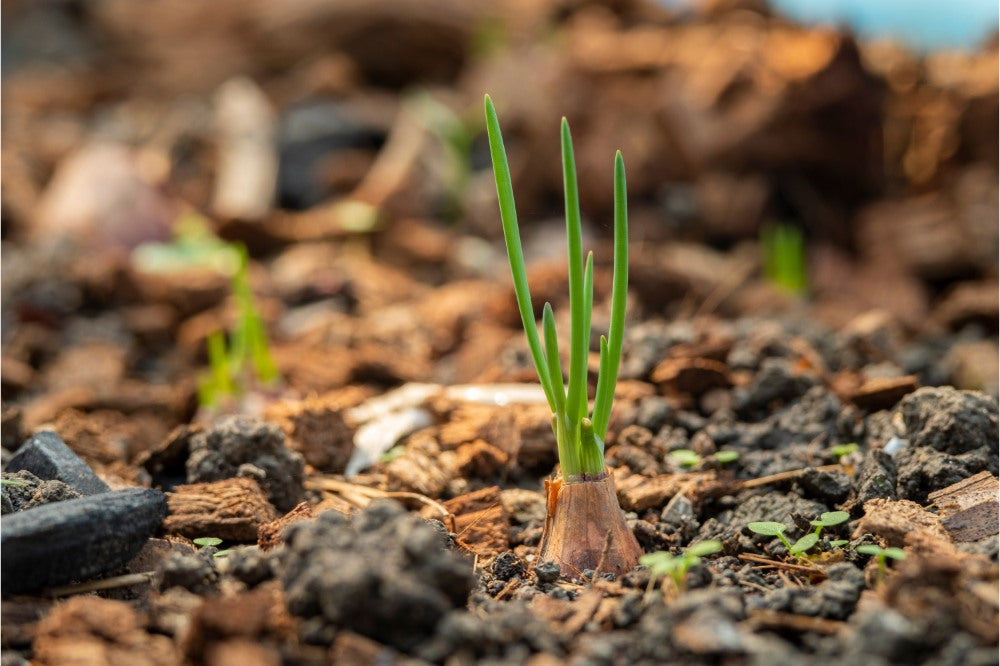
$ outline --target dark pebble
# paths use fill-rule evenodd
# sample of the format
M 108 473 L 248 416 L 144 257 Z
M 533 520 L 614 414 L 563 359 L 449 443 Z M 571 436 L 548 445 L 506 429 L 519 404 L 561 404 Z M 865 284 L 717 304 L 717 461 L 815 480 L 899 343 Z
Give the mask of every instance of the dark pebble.
M 92 495 L 109 492 L 109 488 L 90 468 L 87 464 L 70 449 L 57 434 L 51 431 L 41 431 L 32 436 L 12 457 L 8 463 L 5 472 L 12 472 L 26 470 L 43 480 L 58 480 L 68 485 L 82 495 Z

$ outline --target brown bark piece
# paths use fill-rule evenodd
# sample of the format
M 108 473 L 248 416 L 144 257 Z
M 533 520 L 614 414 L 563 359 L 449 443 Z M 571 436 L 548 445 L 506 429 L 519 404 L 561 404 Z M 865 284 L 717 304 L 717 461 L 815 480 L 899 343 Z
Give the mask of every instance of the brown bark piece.
M 451 499 L 443 503 L 446 509 L 455 516 L 455 531 L 458 536 L 457 540 L 460 545 L 484 558 L 492 558 L 509 549 L 509 530 L 510 518 L 501 496 L 501 490 L 497 485 L 486 488 Z M 440 519 L 440 514 L 428 507 L 420 512 L 424 517 Z
M 255 480 L 242 478 L 231 478 L 220 481 L 177 486 L 174 492 L 168 494 L 168 514 L 164 521 L 164 531 L 169 534 L 179 534 L 192 538 L 211 536 L 234 541 L 255 542 L 260 526 L 277 518 L 277 513 L 264 494 Z
M 403 454 L 387 464 L 385 469 L 388 489 L 416 492 L 431 498 L 441 497 L 449 481 L 454 477 L 455 451 L 441 451 L 436 439 L 427 434 L 418 433 L 409 439 Z
M 919 378 L 913 374 L 900 377 L 868 379 L 848 394 L 847 398 L 860 408 L 871 411 L 875 411 L 890 408 L 905 396 L 919 388 Z
M 703 473 L 667 474 L 650 477 L 638 475 L 616 475 L 617 496 L 624 510 L 639 512 L 663 505 L 676 494 L 684 491 L 690 498 L 699 494 L 697 488 L 714 482 L 716 477 L 715 472 L 701 472 Z
M 456 453 L 456 469 L 459 474 L 467 478 L 488 478 L 493 476 L 505 467 L 510 457 L 505 452 L 483 440 L 476 440 L 470 443 L 460 446 Z
M 728 388 L 731 384 L 728 374 L 728 369 L 726 365 L 718 361 L 706 358 L 669 358 L 660 363 L 651 373 L 651 380 L 660 385 L 663 390 L 669 394 L 685 394 L 697 397 L 711 389 L 718 388 Z
M 214 643 L 205 651 L 204 663 L 216 666 L 280 666 L 282 662 L 280 654 L 276 648 L 272 646 L 263 645 L 244 639 L 231 639 Z
M 918 504 L 909 500 L 894 501 L 881 498 L 877 498 L 864 503 L 865 514 L 859 521 L 852 538 L 857 538 L 867 533 L 883 538 L 889 546 L 903 547 L 907 536 L 919 533 L 931 538 L 950 542 L 950 537 L 941 524 L 939 517 L 927 511 Z
M 258 528 L 257 537 L 258 546 L 265 552 L 283 543 L 282 533 L 287 526 L 293 523 L 313 519 L 316 515 L 307 502 L 301 502 L 286 514 L 262 525 Z
M 314 398 L 279 402 L 272 405 L 265 411 L 265 419 L 276 422 L 286 434 L 289 447 L 301 453 L 307 462 L 318 470 L 337 473 L 343 471 L 353 451 L 354 426 L 345 415 L 346 410 L 359 404 L 371 395 L 371 390 L 359 387 L 349 387 Z
M 35 662 L 41 666 L 54 666 L 68 664 L 83 666 L 103 666 L 107 664 L 128 664 L 138 666 L 171 666 L 181 661 L 172 642 L 168 637 L 149 633 L 145 630 L 144 621 L 138 612 L 128 603 L 89 596 L 77 596 L 55 607 L 51 613 L 39 623 L 35 643 Z
M 964 480 L 929 494 L 928 499 L 938 506 L 938 515 L 944 528 L 956 542 L 973 542 L 999 533 L 1000 505 L 997 500 L 1000 489 L 997 478 L 988 471 L 983 471 Z
M 345 664 L 372 665 L 377 664 L 387 666 L 392 666 L 400 662 L 400 657 L 393 649 L 365 636 L 349 631 L 341 631 L 337 635 L 330 649 L 328 663 L 335 664 Z
M 192 615 L 188 631 L 183 642 L 184 654 L 194 663 L 223 663 L 208 657 L 217 650 L 228 657 L 243 655 L 248 659 L 245 664 L 255 666 L 275 663 L 273 649 L 253 650 L 240 646 L 239 643 L 260 644 L 263 637 L 278 640 L 295 640 L 295 622 L 285 609 L 282 591 L 279 583 L 272 581 L 253 590 L 228 597 L 206 599 Z M 227 662 L 235 665 L 240 662 Z

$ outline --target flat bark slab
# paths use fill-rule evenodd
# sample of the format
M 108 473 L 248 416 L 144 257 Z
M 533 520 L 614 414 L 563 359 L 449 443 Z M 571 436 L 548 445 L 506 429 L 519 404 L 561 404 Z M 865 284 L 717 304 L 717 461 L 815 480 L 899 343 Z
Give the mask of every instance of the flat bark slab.
M 997 478 L 988 471 L 983 471 L 964 480 L 929 494 L 928 499 L 938 506 L 938 515 L 944 528 L 955 542 L 972 542 L 998 534 L 1000 521 L 1000 504 L 997 499 L 1000 486 Z
M 622 508 L 626 510 L 639 512 L 656 507 L 662 506 L 674 496 L 682 492 L 691 497 L 698 495 L 697 488 L 714 482 L 716 478 L 715 472 L 700 472 L 702 473 L 667 474 L 650 477 L 635 475 L 621 477 L 617 475 L 615 481 L 618 498 Z
M 460 546 L 483 558 L 493 558 L 510 548 L 509 535 L 510 517 L 502 500 L 501 491 L 498 486 L 493 486 L 454 498 L 443 503 L 444 507 L 455 517 L 454 529 Z M 426 518 L 441 519 L 440 514 L 428 507 L 420 512 Z
M 168 514 L 163 524 L 165 532 L 169 534 L 178 534 L 192 538 L 211 536 L 227 540 L 246 542 L 256 542 L 260 526 L 277 518 L 277 511 L 269 502 L 255 480 L 242 478 L 232 478 L 216 482 L 181 485 L 168 495 Z
M 909 500 L 889 500 L 878 498 L 869 501 L 864 504 L 865 515 L 860 519 L 853 535 L 854 539 L 868 533 L 881 537 L 892 547 L 904 547 L 907 537 L 919 533 L 933 539 L 940 540 L 950 543 L 950 538 L 937 515 L 931 513 L 918 504 Z

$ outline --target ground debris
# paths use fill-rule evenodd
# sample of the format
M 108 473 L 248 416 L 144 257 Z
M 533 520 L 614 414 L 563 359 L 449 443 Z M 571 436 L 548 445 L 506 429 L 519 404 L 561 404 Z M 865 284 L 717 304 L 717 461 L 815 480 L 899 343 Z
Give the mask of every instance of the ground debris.
M 960 482 L 929 494 L 928 499 L 936 505 L 942 525 L 956 542 L 972 542 L 998 534 L 998 523 L 1000 519 L 998 512 L 998 482 L 996 477 L 988 471 L 983 471 Z
M 232 478 L 220 481 L 177 486 L 168 496 L 168 514 L 164 522 L 164 529 L 167 533 L 183 535 L 192 538 L 211 536 L 227 540 L 246 542 L 255 542 L 261 526 L 277 518 L 277 511 L 268 501 L 255 480 L 242 478 Z
M 102 666 L 106 664 L 134 664 L 138 666 L 170 666 L 179 663 L 180 656 L 169 637 L 146 632 L 143 616 L 128 603 L 89 596 L 78 596 L 57 605 L 47 617 L 39 623 L 36 634 L 35 655 L 38 665 L 55 666 L 72 663 L 87 666 Z
M 853 535 L 855 539 L 867 534 L 872 534 L 885 540 L 889 546 L 902 547 L 905 543 L 907 536 L 915 532 L 951 542 L 949 537 L 939 518 L 914 502 L 907 500 L 888 500 L 876 498 L 863 504 L 865 513 L 859 521 Z

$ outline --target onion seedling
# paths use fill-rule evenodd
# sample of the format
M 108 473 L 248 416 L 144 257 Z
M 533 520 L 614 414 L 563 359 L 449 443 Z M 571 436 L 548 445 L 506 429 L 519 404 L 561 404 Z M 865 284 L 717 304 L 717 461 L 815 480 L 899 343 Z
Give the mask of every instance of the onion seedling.
M 546 482 L 547 510 L 538 560 L 554 559 L 567 575 L 602 565 L 619 574 L 633 569 L 642 550 L 626 525 L 604 462 L 604 445 L 621 357 L 627 296 L 628 258 L 625 168 L 620 151 L 614 156 L 614 258 L 610 326 L 607 337 L 601 336 L 599 372 L 593 409 L 588 412 L 587 369 L 593 298 L 593 252 L 583 258 L 581 222 L 574 155 L 568 122 L 563 117 L 561 131 L 568 253 L 569 303 L 571 317 L 568 380 L 565 384 L 551 304 L 544 304 L 542 319 L 544 347 L 539 336 L 531 300 L 516 213 L 511 177 L 497 114 L 488 94 L 485 99 L 486 124 L 504 235 L 519 312 L 537 374 L 552 413 L 552 427 L 556 438 L 561 477 Z
M 855 550 L 859 553 L 876 557 L 877 563 L 876 585 L 881 584 L 885 574 L 888 557 L 896 560 L 901 560 L 905 559 L 906 555 L 902 549 L 897 547 L 892 547 L 884 549 L 877 545 L 871 544 L 859 545 Z

